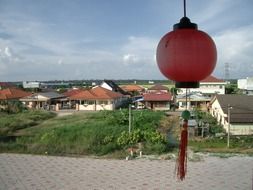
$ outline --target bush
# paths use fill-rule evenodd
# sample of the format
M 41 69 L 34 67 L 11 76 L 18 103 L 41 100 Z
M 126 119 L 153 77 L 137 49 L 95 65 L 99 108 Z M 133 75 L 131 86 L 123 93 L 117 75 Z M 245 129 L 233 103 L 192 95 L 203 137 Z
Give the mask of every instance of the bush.
M 14 100 L 12 101 L 2 101 L 0 105 L 2 113 L 3 112 L 5 112 L 9 114 L 13 114 L 23 112 L 25 110 L 27 110 L 23 104 L 19 101 Z
M 200 110 L 195 110 L 195 114 L 198 120 L 200 120 L 205 123 L 208 123 L 209 125 L 209 132 L 211 135 L 215 135 L 217 133 L 223 133 L 225 131 L 222 126 L 218 124 L 217 120 L 210 114 L 206 112 L 198 111 Z
M 160 143 L 153 143 L 147 142 L 149 143 L 146 143 L 144 147 L 143 152 L 145 152 L 145 154 L 160 154 L 166 151 L 167 149 L 167 148 L 166 144 Z
M 135 130 L 130 133 L 123 131 L 119 137 L 118 137 L 117 141 L 118 145 L 123 147 L 132 146 L 138 143 L 139 142 L 147 142 L 151 144 L 153 143 L 154 144 L 158 143 L 159 144 L 166 144 L 166 140 L 164 136 L 157 131 L 150 131 L 152 130 L 146 131 L 141 131 L 140 129 L 136 129 L 138 130 Z

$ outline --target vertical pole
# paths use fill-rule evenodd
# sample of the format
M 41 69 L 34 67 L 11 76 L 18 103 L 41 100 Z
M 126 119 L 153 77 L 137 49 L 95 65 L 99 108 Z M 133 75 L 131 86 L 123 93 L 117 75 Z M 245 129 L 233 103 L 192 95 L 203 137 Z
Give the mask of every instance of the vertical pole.
M 229 149 L 230 143 L 230 105 L 228 105 L 228 128 L 227 141 L 227 146 Z
M 131 131 L 131 104 L 129 104 L 129 134 Z

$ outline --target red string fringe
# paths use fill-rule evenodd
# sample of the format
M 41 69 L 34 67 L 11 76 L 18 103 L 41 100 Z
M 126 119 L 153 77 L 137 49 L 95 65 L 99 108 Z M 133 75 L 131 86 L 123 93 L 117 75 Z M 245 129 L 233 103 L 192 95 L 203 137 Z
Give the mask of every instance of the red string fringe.
M 183 126 L 183 128 L 181 132 L 181 141 L 180 141 L 178 157 L 177 164 L 177 175 L 178 179 L 183 180 L 184 180 L 187 170 L 187 152 L 188 136 L 188 132 L 187 130 L 188 126 L 188 122 L 189 121 L 185 120 Z

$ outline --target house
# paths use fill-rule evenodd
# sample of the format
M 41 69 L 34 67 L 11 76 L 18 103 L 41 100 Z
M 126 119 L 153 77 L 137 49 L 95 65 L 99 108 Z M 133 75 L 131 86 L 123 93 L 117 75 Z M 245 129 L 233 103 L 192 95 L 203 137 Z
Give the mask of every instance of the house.
M 190 91 L 193 92 L 199 92 L 210 97 L 212 97 L 217 94 L 225 94 L 225 86 L 227 83 L 223 80 L 217 78 L 211 75 L 209 76 L 201 81 L 200 80 L 200 84 L 199 88 L 191 88 Z M 180 89 L 179 88 L 178 94 L 184 94 L 186 93 L 186 89 L 182 89 L 184 88 Z
M 252 95 L 253 95 L 253 77 L 248 77 L 245 79 L 238 79 L 237 83 L 238 85 L 238 87 L 241 91 L 242 89 L 243 94 Z
M 32 94 L 30 93 L 17 88 L 5 88 L 7 89 L 0 90 L 0 109 L 1 109 L 5 110 L 8 106 L 8 102 L 14 102 L 19 100 L 19 98 L 21 98 L 25 96 Z
M 227 132 L 228 130 L 228 125 L 229 125 L 228 121 L 230 120 L 230 133 L 233 135 L 246 135 L 253 134 L 253 96 L 241 95 L 217 95 L 211 100 L 210 104 L 210 108 L 209 110 L 210 112 L 224 128 Z
M 146 89 L 141 86 L 137 85 L 130 84 L 132 85 L 124 85 L 120 87 L 124 90 L 124 91 L 129 93 L 133 95 L 135 95 L 143 93 L 145 90 Z
M 111 80 L 104 80 L 100 86 L 103 88 L 107 89 L 114 92 L 120 93 L 124 95 L 129 95 L 129 93 L 128 93 L 121 88 L 114 82 Z
M 186 108 L 190 110 L 195 109 L 193 108 L 198 108 L 202 110 L 207 110 L 208 103 L 211 101 L 211 98 L 198 92 L 192 92 L 188 93 L 182 94 L 177 95 L 176 100 L 177 105 L 179 110 L 185 110 Z M 186 101 L 187 103 L 187 108 L 186 105 Z
M 148 88 L 147 92 L 150 93 L 163 92 L 167 93 L 169 90 L 169 88 L 165 86 L 160 84 L 157 84 L 153 86 L 149 88 Z
M 58 111 L 64 104 L 64 102 L 67 102 L 66 96 L 65 95 L 54 92 L 39 92 L 41 93 L 36 93 L 19 99 L 26 107 L 30 108 L 41 109 Z
M 4 101 L 19 100 L 19 98 L 21 98 L 27 96 L 31 94 L 30 92 L 27 92 L 21 89 L 15 88 L 5 88 L 7 89 L 0 90 L 0 101 Z
M 170 93 L 166 92 L 156 92 L 154 93 L 147 93 L 143 94 L 141 98 L 136 100 L 137 107 L 142 107 L 141 105 L 142 103 L 143 107 L 154 110 L 169 110 L 171 105 L 172 97 L 172 96 Z
M 113 110 L 118 108 L 124 104 L 128 99 L 127 97 L 117 92 L 114 92 L 100 86 L 98 86 L 88 90 L 83 90 L 80 92 L 73 95 L 69 96 L 70 101 L 75 101 L 76 105 L 76 110 L 91 110 L 95 111 L 102 110 Z

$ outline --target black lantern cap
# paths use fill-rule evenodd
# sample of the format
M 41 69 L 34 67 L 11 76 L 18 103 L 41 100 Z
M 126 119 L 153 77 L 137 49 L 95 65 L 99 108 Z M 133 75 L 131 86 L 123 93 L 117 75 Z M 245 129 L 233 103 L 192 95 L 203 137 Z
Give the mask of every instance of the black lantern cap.
M 173 30 L 182 29 L 196 29 L 197 31 L 198 27 L 197 24 L 193 23 L 191 23 L 190 19 L 187 17 L 185 16 L 181 18 L 179 23 L 175 24 L 174 23 Z
M 199 88 L 199 82 L 176 82 L 175 87 L 178 88 Z

